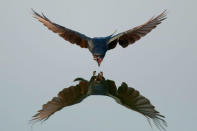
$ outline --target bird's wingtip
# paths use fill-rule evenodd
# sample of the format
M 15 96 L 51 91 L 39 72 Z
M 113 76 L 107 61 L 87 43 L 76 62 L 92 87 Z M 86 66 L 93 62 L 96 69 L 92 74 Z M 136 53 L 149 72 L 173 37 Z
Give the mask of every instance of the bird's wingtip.
M 39 16 L 41 16 L 32 8 L 31 7 L 31 12 L 33 17 L 36 18 Z

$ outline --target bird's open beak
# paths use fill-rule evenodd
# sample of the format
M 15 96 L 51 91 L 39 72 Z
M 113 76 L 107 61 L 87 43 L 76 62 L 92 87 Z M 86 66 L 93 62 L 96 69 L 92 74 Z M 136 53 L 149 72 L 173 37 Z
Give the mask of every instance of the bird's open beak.
M 97 61 L 99 67 L 101 63 L 102 62 L 103 58 L 97 58 Z
M 94 55 L 94 60 L 97 61 L 98 65 L 99 67 L 103 59 L 103 57 L 98 56 Z

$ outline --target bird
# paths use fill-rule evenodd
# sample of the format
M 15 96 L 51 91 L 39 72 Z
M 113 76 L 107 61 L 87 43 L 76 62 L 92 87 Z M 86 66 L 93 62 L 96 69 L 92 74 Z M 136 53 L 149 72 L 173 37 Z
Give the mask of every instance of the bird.
M 141 25 L 135 27 L 126 31 L 116 34 L 116 32 L 115 32 L 108 36 L 104 37 L 94 37 L 92 38 L 85 35 L 81 33 L 68 28 L 64 27 L 53 22 L 44 15 L 43 13 L 41 14 L 38 13 L 32 9 L 33 12 L 33 16 L 46 26 L 47 28 L 60 36 L 67 41 L 68 41 L 73 44 L 75 44 L 81 47 L 82 48 L 87 48 L 92 53 L 93 57 L 93 58 L 97 63 L 99 67 L 100 65 L 103 60 L 105 56 L 107 51 L 115 48 L 118 43 L 121 47 L 125 48 L 134 43 L 150 32 L 153 29 L 164 20 L 167 18 L 166 15 L 167 10 L 164 10 L 162 13 L 155 17 L 150 18 L 148 21 Z
M 41 110 L 40 110 L 32 117 L 31 121 L 33 122 L 44 121 L 48 119 L 51 115 L 65 107 L 74 105 L 79 103 L 89 96 L 94 95 L 101 95 L 110 97 L 114 99 L 117 103 L 126 107 L 134 111 L 138 112 L 146 117 L 150 125 L 151 125 L 151 118 L 153 122 L 159 129 L 164 129 L 164 131 L 166 126 L 167 128 L 167 123 L 164 119 L 165 117 L 158 112 L 148 99 L 141 95 L 138 91 L 133 88 L 128 86 L 125 82 L 122 82 L 121 86 L 117 89 L 115 82 L 113 80 L 105 79 L 102 72 L 98 73 L 98 75 L 96 75 L 96 71 L 94 71 L 92 76 L 89 81 L 81 77 L 75 79 L 74 81 L 79 83 L 74 86 L 71 86 L 60 91 L 57 96 L 52 98 L 52 100 L 43 105 Z

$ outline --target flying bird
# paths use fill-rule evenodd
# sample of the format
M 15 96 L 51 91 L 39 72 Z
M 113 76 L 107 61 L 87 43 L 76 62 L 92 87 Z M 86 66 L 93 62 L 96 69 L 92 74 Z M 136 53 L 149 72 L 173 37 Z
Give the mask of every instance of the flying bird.
M 95 72 L 94 71 L 93 75 L 89 81 L 86 80 L 82 78 L 77 78 L 73 81 L 79 81 L 79 84 L 65 88 L 61 91 L 59 92 L 57 97 L 55 97 L 50 101 L 43 105 L 41 110 L 37 111 L 39 112 L 33 116 L 32 121 L 44 121 L 48 119 L 51 115 L 65 107 L 74 105 L 75 104 L 79 103 L 87 97 L 91 95 L 102 95 L 112 97 L 118 103 L 130 109 L 140 113 L 145 116 L 148 120 L 148 121 L 151 126 L 151 122 L 150 120 L 152 119 L 155 125 L 160 129 L 164 129 L 164 131 L 167 124 L 165 120 L 164 121 L 164 116 L 159 113 L 159 112 L 155 110 L 155 108 L 148 99 L 141 95 L 138 91 L 133 88 L 129 87 L 128 86 L 124 81 L 118 89 L 117 88 L 115 82 L 111 80 L 107 80 L 103 77 L 103 73 L 101 71 L 98 75 L 94 75 L 97 73 Z
M 105 56 L 107 51 L 115 48 L 117 44 L 117 43 L 124 48 L 131 44 L 135 43 L 136 41 L 140 39 L 147 34 L 165 19 L 166 19 L 166 10 L 159 15 L 150 19 L 145 23 L 124 32 L 119 33 L 115 35 L 115 32 L 112 34 L 108 36 L 104 37 L 97 37 L 91 38 L 83 34 L 57 24 L 48 19 L 44 14 L 39 14 L 33 10 L 32 9 L 34 17 L 44 24 L 47 28 L 55 33 L 57 33 L 67 41 L 68 41 L 73 44 L 75 44 L 81 47 L 82 48 L 88 48 L 91 53 L 92 53 L 93 57 L 93 59 L 97 61 L 99 67 Z

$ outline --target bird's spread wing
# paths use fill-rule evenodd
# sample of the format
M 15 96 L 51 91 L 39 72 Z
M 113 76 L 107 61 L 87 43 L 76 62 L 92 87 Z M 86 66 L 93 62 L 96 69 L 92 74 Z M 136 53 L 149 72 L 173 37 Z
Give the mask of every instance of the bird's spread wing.
M 51 21 L 43 14 L 41 15 L 36 12 L 33 9 L 34 17 L 44 24 L 47 28 L 55 33 L 57 33 L 66 40 L 72 43 L 74 43 L 78 45 L 83 48 L 88 48 L 88 41 L 90 38 L 86 36 L 85 35 L 67 28 L 52 22 L 53 21 Z
M 41 110 L 37 111 L 39 112 L 33 116 L 32 120 L 34 121 L 38 121 L 47 120 L 51 115 L 60 110 L 64 107 L 74 105 L 72 104 L 76 104 L 80 102 L 86 97 L 87 97 L 88 85 L 89 84 L 85 81 L 81 81 L 80 83 L 75 86 L 72 86 L 68 88 L 64 88 L 61 92 L 59 92 L 57 97 L 55 97 L 50 101 L 43 105 Z
M 136 43 L 134 42 L 138 40 L 139 40 L 139 39 L 147 34 L 165 19 L 166 19 L 166 9 L 165 11 L 161 13 L 161 14 L 156 17 L 153 17 L 145 23 L 141 25 L 127 31 L 120 33 L 116 35 L 111 38 L 108 44 L 109 48 L 110 49 L 114 49 L 118 42 L 123 48 L 124 48 L 128 46 L 130 44 Z
M 148 99 L 141 95 L 140 95 L 139 91 L 135 90 L 134 88 L 128 87 L 126 83 L 122 83 L 122 84 L 118 89 L 118 93 L 117 91 L 118 97 L 120 101 L 119 103 L 128 108 L 138 112 L 144 115 L 148 120 L 151 125 L 150 120 L 151 119 L 152 119 L 154 123 L 159 129 L 164 129 L 165 131 L 165 126 L 167 126 L 167 124 L 163 118 L 165 117 L 159 113 L 159 112 L 155 110 L 155 108 L 150 102 Z
M 107 87 L 110 94 L 114 96 L 117 96 L 117 88 L 115 82 L 112 80 L 105 80 L 106 87 Z

